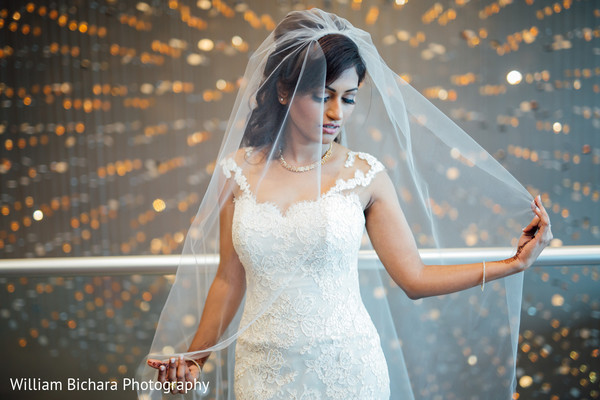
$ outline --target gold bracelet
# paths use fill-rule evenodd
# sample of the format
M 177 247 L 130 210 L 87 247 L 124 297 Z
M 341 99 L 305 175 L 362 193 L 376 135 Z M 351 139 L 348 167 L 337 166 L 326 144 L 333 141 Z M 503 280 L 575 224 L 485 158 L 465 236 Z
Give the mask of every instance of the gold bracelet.
M 483 292 L 485 287 L 486 275 L 486 268 L 485 259 L 483 262 L 483 277 L 481 287 L 481 291 Z
M 186 359 L 189 359 L 191 361 L 198 367 L 200 373 L 202 371 L 201 368 L 197 362 L 193 359 L 189 357 L 186 357 Z

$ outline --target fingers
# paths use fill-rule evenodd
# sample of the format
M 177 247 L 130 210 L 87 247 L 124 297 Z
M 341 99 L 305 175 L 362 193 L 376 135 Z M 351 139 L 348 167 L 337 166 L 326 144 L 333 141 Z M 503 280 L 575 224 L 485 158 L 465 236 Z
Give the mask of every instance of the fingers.
M 196 378 L 185 361 L 183 355 L 180 355 L 179 358 L 172 357 L 167 362 L 155 359 L 148 359 L 147 364 L 152 367 L 158 369 L 158 377 L 157 379 L 164 387 L 165 383 L 170 383 L 170 390 L 172 394 L 182 393 L 186 393 L 186 381 L 195 382 Z M 183 389 L 179 391 L 178 387 Z
M 194 382 L 196 381 L 196 377 L 195 374 L 192 374 L 192 367 L 186 367 L 185 372 L 185 380 L 190 382 Z
M 540 220 L 540 216 L 537 215 L 538 206 L 536 205 L 535 200 L 530 203 L 531 208 L 535 215 L 534 216 L 530 223 L 524 228 L 522 230 L 524 236 L 528 236 L 533 237 L 538 230 L 539 228 Z
M 196 380 L 196 378 L 192 373 L 190 368 L 186 368 L 185 375 L 185 379 L 186 381 L 195 382 Z
M 158 381 L 164 386 L 164 384 L 166 380 L 166 371 L 167 369 L 165 365 L 161 365 L 158 369 L 159 369 L 158 377 Z
M 534 221 L 537 217 L 538 221 L 537 226 L 540 240 L 544 246 L 548 245 L 553 237 L 550 227 L 550 221 L 549 216 L 545 208 L 542 203 L 540 195 L 536 196 L 532 205 L 532 209 L 535 214 Z
M 178 383 L 181 382 L 183 383 L 182 388 L 185 388 L 186 372 L 187 366 L 184 360 L 183 355 L 180 355 L 178 361 L 178 365 L 176 374 Z M 185 389 L 180 391 L 180 393 L 186 393 Z
M 537 195 L 531 204 L 532 211 L 535 215 L 531 222 L 523 229 L 523 233 L 519 241 L 516 256 L 521 262 L 522 268 L 525 269 L 532 265 L 545 247 L 549 244 L 553 237 L 550 228 L 550 220 L 547 212 L 542 203 L 540 195 Z
M 538 197 L 538 201 L 539 205 L 538 208 L 540 209 L 541 213 L 541 222 L 543 225 L 543 236 L 544 244 L 547 245 L 549 244 L 553 237 L 552 233 L 551 232 L 551 225 L 549 216 L 541 201 L 541 199 L 539 195 Z
M 542 203 L 540 195 L 536 196 L 534 200 L 534 204 L 532 205 L 532 209 L 537 216 L 539 217 L 542 224 L 549 224 L 549 217 L 547 212 Z
M 540 221 L 542 225 L 546 225 L 548 226 L 550 225 L 550 221 L 549 216 L 545 208 L 542 203 L 541 198 L 539 195 L 535 198 L 536 210 L 534 210 L 534 211 L 539 218 L 540 216 Z
M 529 236 L 533 236 L 538 229 L 540 218 L 536 215 L 526 227 L 522 230 L 525 235 Z
M 171 383 L 172 387 L 171 388 L 171 393 L 176 394 L 174 393 L 178 393 L 177 386 L 172 384 L 177 382 L 177 378 L 176 374 L 177 370 L 177 360 L 175 357 L 171 357 L 169 361 L 168 376 L 167 380 Z
M 156 369 L 159 369 L 161 365 L 166 367 L 169 364 L 165 362 L 160 360 L 154 359 L 148 359 L 147 362 L 148 365 Z
M 154 359 L 148 359 L 147 362 L 148 365 L 159 370 L 157 379 L 162 385 L 166 381 L 167 369 L 167 363 L 160 360 Z

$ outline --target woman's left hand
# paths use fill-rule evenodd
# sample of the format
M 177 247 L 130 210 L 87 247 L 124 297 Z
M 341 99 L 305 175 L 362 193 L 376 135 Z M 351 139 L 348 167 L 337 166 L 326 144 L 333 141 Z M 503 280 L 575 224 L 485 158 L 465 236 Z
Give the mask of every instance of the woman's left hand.
M 549 244 L 553 237 L 551 230 L 550 219 L 542 203 L 540 196 L 538 195 L 531 204 L 531 208 L 535 214 L 535 216 L 527 227 L 524 228 L 518 243 L 518 247 L 515 257 L 523 271 L 533 264 L 545 247 Z

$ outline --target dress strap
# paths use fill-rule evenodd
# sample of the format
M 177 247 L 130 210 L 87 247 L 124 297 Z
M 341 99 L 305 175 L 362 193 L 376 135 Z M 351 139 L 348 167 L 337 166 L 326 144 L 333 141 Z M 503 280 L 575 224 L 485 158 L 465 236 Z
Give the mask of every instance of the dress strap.
M 355 172 L 354 177 L 346 180 L 340 179 L 336 182 L 336 185 L 332 188 L 331 192 L 339 192 L 356 188 L 357 186 L 361 186 L 365 187 L 369 185 L 376 174 L 385 169 L 384 165 L 371 154 L 360 152 L 349 151 L 345 165 L 346 168 L 350 168 L 354 166 L 356 157 L 357 157 L 367 162 L 369 166 L 369 170 L 365 173 L 362 169 L 357 168 Z
M 233 157 L 228 157 L 221 160 L 220 164 L 223 170 L 223 173 L 227 179 L 231 178 L 233 173 L 234 180 L 240 188 L 244 194 L 251 194 L 250 190 L 249 185 L 246 178 L 243 174 L 242 167 L 238 166 Z M 248 154 L 251 150 L 247 148 L 246 153 Z

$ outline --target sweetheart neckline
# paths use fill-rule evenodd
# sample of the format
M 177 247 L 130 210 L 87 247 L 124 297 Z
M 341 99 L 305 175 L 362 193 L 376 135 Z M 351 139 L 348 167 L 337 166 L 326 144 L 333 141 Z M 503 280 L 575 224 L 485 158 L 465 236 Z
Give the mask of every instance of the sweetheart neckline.
M 338 178 L 333 185 L 315 199 L 311 200 L 298 200 L 293 202 L 283 210 L 275 201 L 258 201 L 255 194 L 251 189 L 241 167 L 237 165 L 233 158 L 226 158 L 221 161 L 226 178 L 231 178 L 231 172 L 234 172 L 234 179 L 240 188 L 242 193 L 239 197 L 234 195 L 234 200 L 238 198 L 242 198 L 246 196 L 250 197 L 256 205 L 267 204 L 277 211 L 282 218 L 286 218 L 292 209 L 301 204 L 306 204 L 317 203 L 326 198 L 335 195 L 340 195 L 343 197 L 349 197 L 352 193 L 356 194 L 357 199 L 355 202 L 363 213 L 365 211 L 358 195 L 354 191 L 345 196 L 342 192 L 360 186 L 368 186 L 372 180 L 373 176 L 384 169 L 383 165 L 371 155 L 367 153 L 348 151 L 345 167 L 351 167 L 354 163 L 355 156 L 367 161 L 370 167 L 366 173 L 358 168 L 354 171 L 354 175 L 350 178 Z
M 314 200 L 299 200 L 292 203 L 284 210 L 276 203 L 272 201 L 258 201 L 255 195 L 252 193 L 245 192 L 240 196 L 234 198 L 234 202 L 247 198 L 251 200 L 254 205 L 261 207 L 266 206 L 275 211 L 281 219 L 288 219 L 292 210 L 297 208 L 302 205 L 310 205 L 317 204 L 328 197 L 339 196 L 344 199 L 349 201 L 360 209 L 361 213 L 364 212 L 358 193 L 354 192 L 346 194 L 339 192 L 332 192 L 331 189 Z

